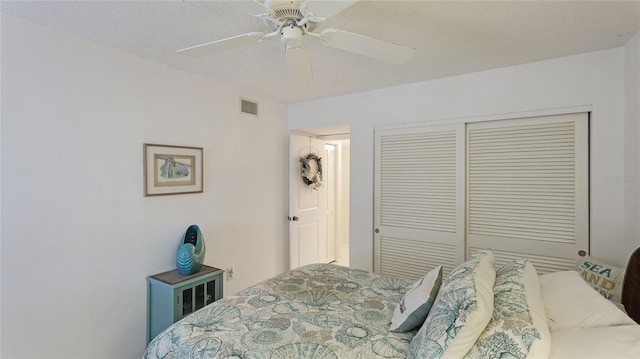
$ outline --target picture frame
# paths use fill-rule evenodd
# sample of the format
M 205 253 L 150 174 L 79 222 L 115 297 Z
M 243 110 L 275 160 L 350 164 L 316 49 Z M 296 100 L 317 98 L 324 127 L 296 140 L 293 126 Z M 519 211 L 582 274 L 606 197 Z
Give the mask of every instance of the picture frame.
M 203 192 L 203 148 L 199 147 L 178 146 L 172 145 L 152 144 L 144 143 L 143 148 L 144 188 L 144 196 L 170 195 L 175 194 L 198 193 Z

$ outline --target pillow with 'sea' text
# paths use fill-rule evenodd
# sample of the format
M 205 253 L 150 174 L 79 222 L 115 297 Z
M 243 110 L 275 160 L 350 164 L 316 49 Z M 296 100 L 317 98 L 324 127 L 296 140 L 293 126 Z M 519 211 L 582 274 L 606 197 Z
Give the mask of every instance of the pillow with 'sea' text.
M 616 303 L 621 303 L 622 288 L 626 269 L 613 266 L 587 255 L 578 259 L 576 263 L 576 269 L 587 282 L 602 295 L 606 298 Z

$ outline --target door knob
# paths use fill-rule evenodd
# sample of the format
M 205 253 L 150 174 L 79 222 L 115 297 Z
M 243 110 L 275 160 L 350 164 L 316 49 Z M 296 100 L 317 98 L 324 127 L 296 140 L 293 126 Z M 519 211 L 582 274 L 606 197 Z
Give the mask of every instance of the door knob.
M 295 216 L 291 217 L 288 217 L 288 220 L 291 221 L 298 221 L 299 219 L 299 217 Z

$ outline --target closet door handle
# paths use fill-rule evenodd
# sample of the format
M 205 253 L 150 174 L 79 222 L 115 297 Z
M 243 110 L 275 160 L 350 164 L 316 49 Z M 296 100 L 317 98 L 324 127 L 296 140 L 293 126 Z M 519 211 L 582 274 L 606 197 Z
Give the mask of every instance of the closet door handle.
M 299 217 L 295 216 L 291 217 L 288 217 L 288 220 L 291 221 L 299 221 Z

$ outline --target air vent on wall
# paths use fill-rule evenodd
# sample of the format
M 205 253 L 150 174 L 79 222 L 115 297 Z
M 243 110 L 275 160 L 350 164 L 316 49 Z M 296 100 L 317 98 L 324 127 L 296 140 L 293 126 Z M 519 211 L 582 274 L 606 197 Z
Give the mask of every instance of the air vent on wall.
M 241 112 L 244 113 L 253 115 L 257 116 L 258 114 L 258 103 L 247 99 L 241 99 Z

